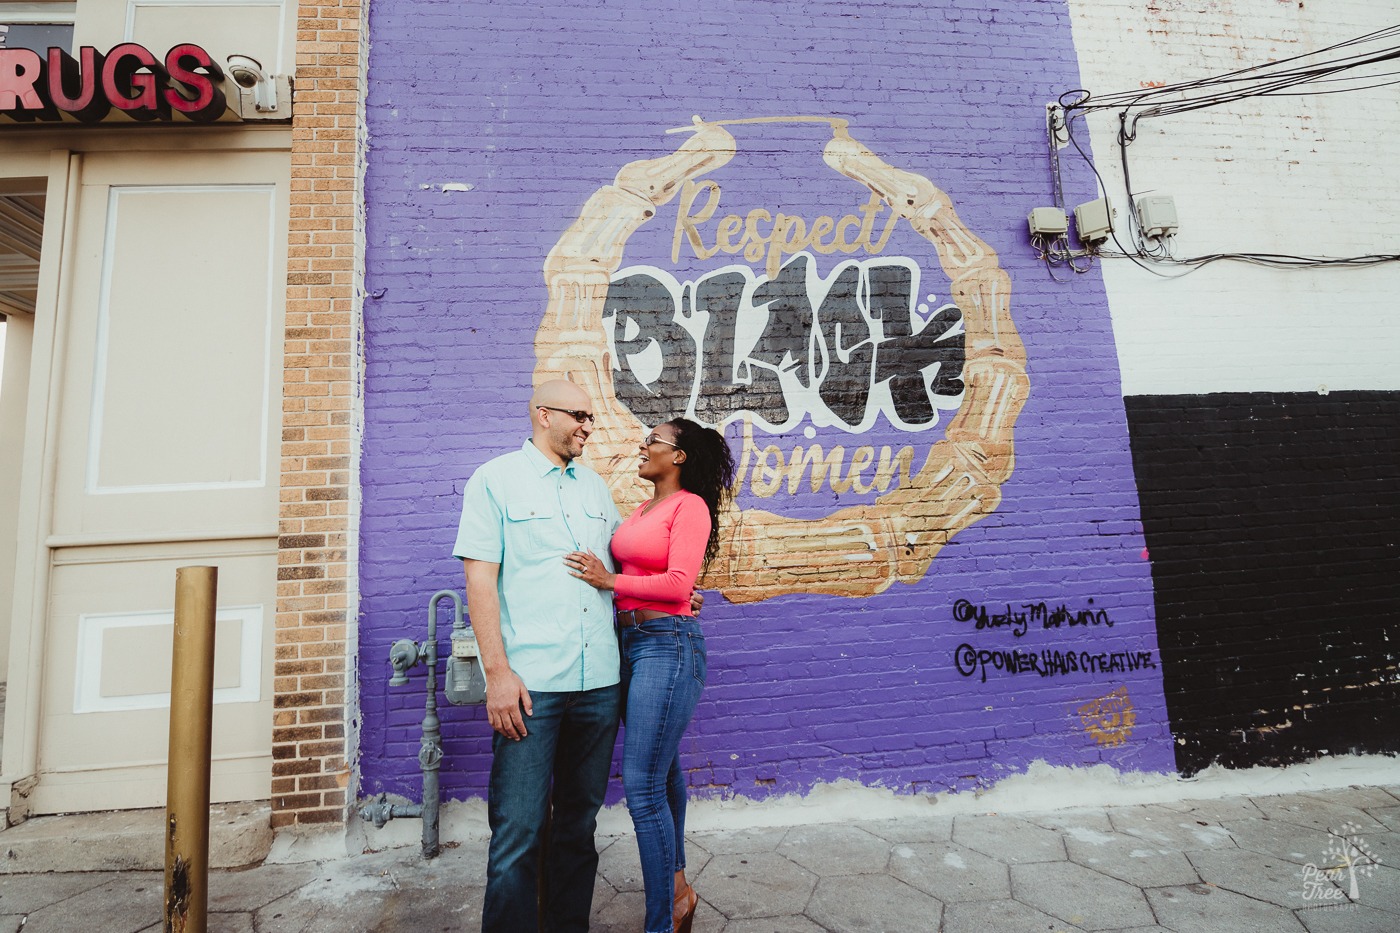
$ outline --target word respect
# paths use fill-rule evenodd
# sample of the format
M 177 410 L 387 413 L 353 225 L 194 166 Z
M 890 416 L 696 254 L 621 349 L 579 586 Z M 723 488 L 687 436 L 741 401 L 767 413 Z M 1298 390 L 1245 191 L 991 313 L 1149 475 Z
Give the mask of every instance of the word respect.
M 700 184 L 687 180 L 683 185 L 673 238 L 671 262 L 678 262 L 682 240 L 688 242 L 697 258 L 707 259 L 721 252 L 732 255 L 742 253 L 749 264 L 764 260 L 767 274 L 771 279 L 776 276 L 784 258 L 808 248 L 819 254 L 853 253 L 860 249 L 869 254 L 879 254 L 883 251 L 899 218 L 892 210 L 886 219 L 878 239 L 872 241 L 876 219 L 884 209 L 883 201 L 874 192 L 859 210 L 861 218 L 849 213 L 839 220 L 827 215 L 817 216 L 809 227 L 802 217 L 780 212 L 774 215 L 764 208 L 753 208 L 742 218 L 737 214 L 726 215 L 716 225 L 712 246 L 706 246 L 704 233 L 698 226 L 709 221 L 717 211 L 721 196 L 720 184 L 710 180 Z M 702 191 L 706 193 L 706 202 L 696 210 L 695 203 Z

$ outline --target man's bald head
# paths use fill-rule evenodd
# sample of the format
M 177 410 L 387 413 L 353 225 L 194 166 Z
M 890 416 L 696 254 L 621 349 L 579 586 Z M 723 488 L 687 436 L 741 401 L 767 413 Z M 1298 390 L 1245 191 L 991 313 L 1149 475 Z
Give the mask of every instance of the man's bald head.
M 557 379 L 544 382 L 535 387 L 531 397 L 532 442 L 554 462 L 562 467 L 581 454 L 593 427 L 592 402 L 587 392 L 581 387 L 567 380 Z
M 591 401 L 586 391 L 574 383 L 564 379 L 554 379 L 542 383 L 535 387 L 531 397 L 530 404 L 532 412 L 541 406 L 574 410 L 591 411 Z

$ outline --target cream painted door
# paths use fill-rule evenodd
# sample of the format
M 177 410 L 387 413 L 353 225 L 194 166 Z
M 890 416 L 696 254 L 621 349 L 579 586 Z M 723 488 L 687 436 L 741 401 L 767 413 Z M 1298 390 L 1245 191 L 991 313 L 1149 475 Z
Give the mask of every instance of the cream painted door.
M 37 785 L 30 797 L 33 813 L 162 805 L 164 799 L 175 568 L 211 563 L 219 568 L 212 793 L 215 800 L 258 799 L 270 795 L 273 642 L 282 338 L 289 162 L 286 152 L 145 152 L 83 156 L 59 312 L 65 320 L 56 359 L 61 386 L 57 403 L 48 611 L 43 658 Z

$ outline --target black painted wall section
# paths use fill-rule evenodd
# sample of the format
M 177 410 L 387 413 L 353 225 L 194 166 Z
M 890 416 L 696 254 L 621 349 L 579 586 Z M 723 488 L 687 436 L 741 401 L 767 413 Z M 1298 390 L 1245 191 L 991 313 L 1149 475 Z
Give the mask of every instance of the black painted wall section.
M 1147 543 L 1152 563 L 1163 679 L 1181 773 L 1192 774 L 1215 762 L 1230 767 L 1285 764 L 1329 753 L 1400 751 L 1400 392 L 1335 392 L 1329 395 L 1257 393 L 1125 398 Z

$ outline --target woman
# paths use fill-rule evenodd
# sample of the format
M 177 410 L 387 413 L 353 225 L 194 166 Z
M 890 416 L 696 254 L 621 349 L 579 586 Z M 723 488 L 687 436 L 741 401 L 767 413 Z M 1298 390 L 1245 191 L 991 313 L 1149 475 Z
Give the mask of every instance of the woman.
M 611 550 L 620 572 L 611 574 L 594 554 L 574 551 L 565 558 L 575 576 L 600 589 L 613 590 L 621 645 L 625 729 L 623 775 L 627 803 L 637 835 L 646 892 L 645 933 L 689 933 L 698 897 L 685 879 L 684 830 L 687 785 L 678 760 L 679 742 L 693 714 L 706 677 L 707 657 L 703 635 L 691 609 L 690 596 L 700 573 L 718 551 L 718 514 L 734 477 L 732 453 L 720 432 L 679 417 L 655 428 L 642 443 L 638 476 L 654 484 L 653 496 L 625 520 L 612 537 Z

